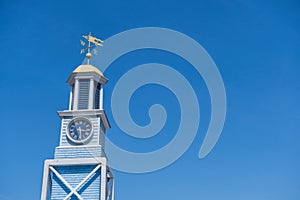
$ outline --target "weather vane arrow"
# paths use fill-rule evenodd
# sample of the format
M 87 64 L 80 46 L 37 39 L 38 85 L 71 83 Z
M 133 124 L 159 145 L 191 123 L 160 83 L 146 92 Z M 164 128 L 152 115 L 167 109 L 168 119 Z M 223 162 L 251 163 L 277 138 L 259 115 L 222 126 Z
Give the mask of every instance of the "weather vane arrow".
M 86 49 L 88 51 L 86 55 L 87 61 L 88 66 L 90 63 L 90 58 L 92 57 L 91 50 L 92 47 L 101 46 L 103 46 L 103 44 L 102 44 L 104 41 L 95 37 L 91 35 L 91 33 L 88 34 L 90 35 L 84 36 L 86 35 L 81 36 L 88 41 L 88 44 L 86 48 L 81 49 L 80 54 L 84 53 Z M 81 45 L 84 46 L 87 44 L 84 41 L 80 40 Z M 97 51 L 95 50 L 92 52 L 95 54 L 97 54 Z

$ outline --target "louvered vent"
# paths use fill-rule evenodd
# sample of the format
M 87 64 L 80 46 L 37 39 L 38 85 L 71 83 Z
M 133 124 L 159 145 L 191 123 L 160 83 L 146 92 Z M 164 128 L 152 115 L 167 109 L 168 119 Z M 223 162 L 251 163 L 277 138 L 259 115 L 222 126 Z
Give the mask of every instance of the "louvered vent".
M 89 97 L 89 80 L 80 80 L 79 83 L 79 88 L 78 105 L 78 110 L 87 109 L 88 109 Z
M 100 93 L 101 85 L 98 83 L 95 89 L 95 104 L 94 108 L 97 109 L 99 109 Z

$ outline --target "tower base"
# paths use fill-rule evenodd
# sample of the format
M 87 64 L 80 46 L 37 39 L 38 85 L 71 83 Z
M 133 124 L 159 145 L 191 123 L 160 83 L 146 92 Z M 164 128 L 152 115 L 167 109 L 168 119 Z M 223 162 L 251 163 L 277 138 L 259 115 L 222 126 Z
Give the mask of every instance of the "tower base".
M 42 189 L 41 200 L 63 200 L 76 199 L 81 200 L 85 199 L 92 200 L 114 200 L 114 179 L 112 173 L 107 165 L 107 159 L 104 157 L 100 157 L 96 158 L 84 158 L 64 159 L 60 159 L 46 160 L 44 166 L 44 171 Z

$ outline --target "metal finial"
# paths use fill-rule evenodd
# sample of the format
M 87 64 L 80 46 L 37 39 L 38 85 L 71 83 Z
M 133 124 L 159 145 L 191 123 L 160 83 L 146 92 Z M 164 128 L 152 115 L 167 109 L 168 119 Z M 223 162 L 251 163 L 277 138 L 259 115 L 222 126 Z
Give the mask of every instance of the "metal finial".
M 91 31 L 89 34 L 90 35 L 84 36 L 85 35 L 81 36 L 86 39 L 88 42 L 88 43 L 87 47 L 83 48 L 80 52 L 81 54 L 85 52 L 86 49 L 87 51 L 86 57 L 87 59 L 87 63 L 89 66 L 90 62 L 90 58 L 92 57 L 91 48 L 92 47 L 99 46 L 103 46 L 103 40 L 97 38 L 91 35 Z M 81 45 L 84 46 L 87 44 L 84 41 L 80 40 Z M 95 50 L 92 52 L 95 54 L 98 52 Z

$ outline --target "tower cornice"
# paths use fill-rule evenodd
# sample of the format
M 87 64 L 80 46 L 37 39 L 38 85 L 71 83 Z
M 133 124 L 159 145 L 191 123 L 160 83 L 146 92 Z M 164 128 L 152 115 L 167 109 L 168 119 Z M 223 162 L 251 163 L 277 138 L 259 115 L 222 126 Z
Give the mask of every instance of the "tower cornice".
M 108 80 L 107 78 L 100 74 L 96 72 L 92 71 L 86 71 L 84 72 L 73 72 L 69 77 L 66 82 L 70 85 L 73 85 L 76 78 L 77 79 L 89 79 L 91 78 L 98 82 L 102 83 L 100 84 L 105 84 Z
M 109 122 L 105 111 L 104 110 L 96 109 L 98 110 L 95 109 L 91 110 L 71 110 L 59 111 L 57 112 L 61 119 L 65 118 L 63 117 L 68 117 L 73 116 L 71 117 L 82 116 L 92 116 L 90 115 L 96 116 L 100 116 L 101 119 L 106 130 L 110 129 L 110 127 L 111 127 Z

